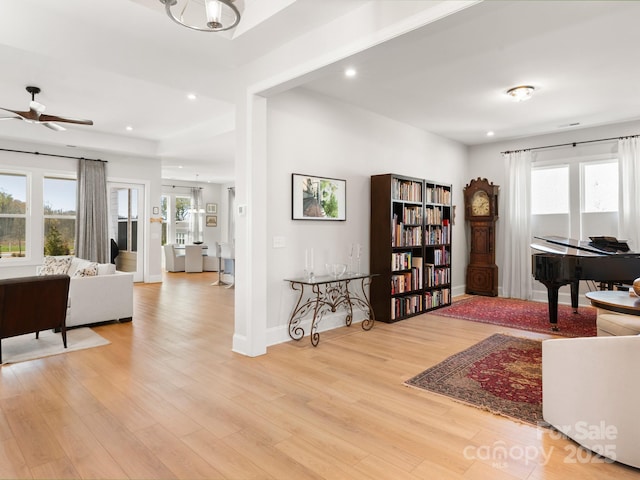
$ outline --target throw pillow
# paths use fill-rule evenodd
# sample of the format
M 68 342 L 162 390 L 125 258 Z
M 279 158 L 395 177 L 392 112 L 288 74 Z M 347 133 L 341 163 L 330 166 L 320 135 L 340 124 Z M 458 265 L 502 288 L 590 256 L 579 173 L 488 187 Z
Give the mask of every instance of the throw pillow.
M 73 277 L 76 271 L 80 269 L 84 268 L 90 265 L 91 262 L 89 260 L 81 259 L 73 256 L 69 270 L 67 274 L 71 277 Z
M 99 264 L 98 267 L 98 275 L 109 275 L 114 274 L 116 270 L 116 266 L 113 264 Z
M 73 275 L 73 277 L 87 277 L 96 276 L 98 273 L 98 263 L 94 262 L 90 262 L 87 266 L 77 269 Z
M 45 256 L 43 264 L 39 272 L 39 276 L 50 275 L 65 275 L 68 273 L 70 265 L 71 265 L 72 257 L 68 256 Z

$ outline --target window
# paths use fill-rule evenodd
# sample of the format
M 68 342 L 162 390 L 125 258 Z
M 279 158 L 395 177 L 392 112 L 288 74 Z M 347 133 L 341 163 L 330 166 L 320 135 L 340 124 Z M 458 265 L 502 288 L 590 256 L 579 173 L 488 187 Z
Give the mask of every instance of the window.
M 618 186 L 618 159 L 597 159 L 591 160 L 575 159 L 570 161 L 552 162 L 533 167 L 531 177 L 531 196 L 532 232 L 534 236 L 546 236 L 553 235 L 587 241 L 589 237 L 602 235 L 617 236 L 619 191 Z
M 161 245 L 165 245 L 167 243 L 168 233 L 168 220 L 169 198 L 166 194 L 161 196 L 160 212 L 162 220 Z
M 176 196 L 175 203 L 175 220 L 178 222 L 188 222 L 190 218 L 191 202 L 191 198 L 187 196 Z
M 117 234 L 117 245 L 121 251 L 137 252 L 138 228 L 138 190 L 133 188 L 120 188 L 115 190 L 117 197 L 117 217 L 118 221 Z
M 44 218 L 44 255 L 66 255 L 73 254 L 75 250 L 76 203 L 76 180 L 50 177 L 45 177 L 43 182 Z
M 541 168 L 533 170 L 531 179 L 532 187 L 532 214 L 539 215 L 569 214 L 569 167 L 566 165 L 548 168 Z
M 14 257 L 25 257 L 27 250 L 27 175 L 0 173 L 0 252 L 1 258 Z
M 583 212 L 587 213 L 602 212 L 618 212 L 618 193 L 619 189 L 618 168 L 617 160 L 608 162 L 583 164 L 584 203 Z
M 189 231 L 189 224 L 191 212 L 191 197 L 187 196 L 175 196 L 175 243 L 182 245 L 186 243 Z

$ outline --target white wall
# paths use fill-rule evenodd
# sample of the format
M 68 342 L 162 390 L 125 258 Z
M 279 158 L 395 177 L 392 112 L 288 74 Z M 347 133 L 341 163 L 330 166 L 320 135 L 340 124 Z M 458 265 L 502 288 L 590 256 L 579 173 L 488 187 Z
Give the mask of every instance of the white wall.
M 470 147 L 469 152 L 468 176 L 472 178 L 481 177 L 486 178 L 496 184 L 501 186 L 506 184 L 507 174 L 501 152 L 511 150 L 515 150 L 576 142 L 613 138 L 623 136 L 640 134 L 640 123 L 638 121 L 577 130 L 567 130 L 559 133 L 497 142 Z M 610 153 L 617 153 L 617 140 L 607 142 L 591 143 L 536 151 L 535 158 L 539 160 L 545 160 Z M 497 263 L 499 271 L 500 292 L 504 260 L 501 254 L 504 250 L 504 230 L 503 226 L 504 218 L 497 221 Z M 534 300 L 546 301 L 546 288 L 538 282 L 534 282 Z M 563 287 L 560 291 L 560 302 L 570 304 L 569 287 Z M 500 198 L 500 214 L 504 207 L 504 200 Z M 582 294 L 581 302 L 586 303 Z
M 268 111 L 267 300 L 268 345 L 288 340 L 287 323 L 296 296 L 284 279 L 301 276 L 304 268 L 304 253 L 307 248 L 314 248 L 316 271 L 323 273 L 325 262 L 346 261 L 348 247 L 354 242 L 363 245 L 363 268 L 368 272 L 370 208 L 370 176 L 374 174 L 393 173 L 428 179 L 453 184 L 454 204 L 462 205 L 462 190 L 466 180 L 467 152 L 464 146 L 406 125 L 301 89 L 297 89 L 268 99 Z M 343 222 L 291 221 L 291 173 L 347 179 L 347 220 Z M 453 281 L 455 293 L 462 293 L 464 286 L 465 253 L 464 220 L 458 207 L 458 218 L 453 231 Z M 284 237 L 285 248 L 273 248 L 273 237 Z
M 159 160 L 152 158 L 123 156 L 113 153 L 101 152 L 77 148 L 66 148 L 22 142 L 14 142 L 3 140 L 1 147 L 6 149 L 45 153 L 64 156 L 92 158 L 108 161 L 107 171 L 108 181 L 146 184 L 145 213 L 142 225 L 145 230 L 146 248 L 145 269 L 145 282 L 161 281 L 160 257 L 160 224 L 149 222 L 151 206 L 160 206 L 161 170 Z M 36 171 L 45 174 L 54 174 L 77 175 L 77 160 L 73 158 L 66 158 L 0 151 L 0 169 Z M 19 265 L 0 268 L 0 277 L 21 276 L 35 274 L 35 266 L 42 263 L 42 252 L 33 252 L 33 256 Z

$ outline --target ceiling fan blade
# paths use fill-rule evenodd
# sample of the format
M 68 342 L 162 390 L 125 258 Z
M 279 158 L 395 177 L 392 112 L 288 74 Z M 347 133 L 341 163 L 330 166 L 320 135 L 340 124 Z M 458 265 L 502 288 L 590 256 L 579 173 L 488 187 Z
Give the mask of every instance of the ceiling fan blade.
M 53 122 L 68 123 L 88 125 L 93 125 L 93 121 L 91 120 L 76 119 L 61 117 L 53 115 L 45 115 L 43 114 L 39 116 L 39 120 L 41 123 L 48 122 Z
M 37 122 L 40 115 L 37 111 L 32 110 L 26 111 L 19 111 L 0 107 L 0 109 L 13 113 L 17 115 L 24 120 L 30 122 Z
M 67 129 L 58 124 L 57 123 L 49 122 L 41 122 L 42 125 L 46 127 L 55 131 L 64 131 Z
M 6 108 L 2 107 L 0 107 L 0 110 L 2 110 L 13 113 L 23 118 L 28 117 L 31 115 L 31 111 L 19 111 Z

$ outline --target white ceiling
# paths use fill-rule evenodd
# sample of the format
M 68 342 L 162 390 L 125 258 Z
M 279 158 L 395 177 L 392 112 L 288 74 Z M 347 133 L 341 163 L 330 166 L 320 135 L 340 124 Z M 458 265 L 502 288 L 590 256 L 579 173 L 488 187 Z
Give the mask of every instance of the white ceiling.
M 219 34 L 193 32 L 170 21 L 158 0 L 112 0 L 99 2 L 83 0 L 1 0 L 0 5 L 0 106 L 20 110 L 27 109 L 30 98 L 24 87 L 33 84 L 43 89 L 37 99 L 47 106 L 47 114 L 93 119 L 94 126 L 75 126 L 62 133 L 15 120 L 0 122 L 0 139 L 5 138 L 161 157 L 164 178 L 221 182 L 232 181 L 235 143 L 233 93 L 240 67 L 257 60 L 300 35 L 363 5 L 368 0 L 237 0 L 245 14 L 235 33 Z M 311 74 L 302 86 L 469 145 L 491 141 L 630 120 L 640 119 L 640 67 L 635 50 L 640 43 L 640 2 L 528 2 L 486 1 Z M 538 91 L 532 100 L 518 104 L 508 100 L 504 90 L 518 84 L 533 84 Z M 358 76 L 345 80 L 341 70 L 348 64 L 358 68 Z M 185 97 L 191 91 L 199 97 L 194 102 Z M 496 131 L 492 140 L 485 137 L 488 130 Z

